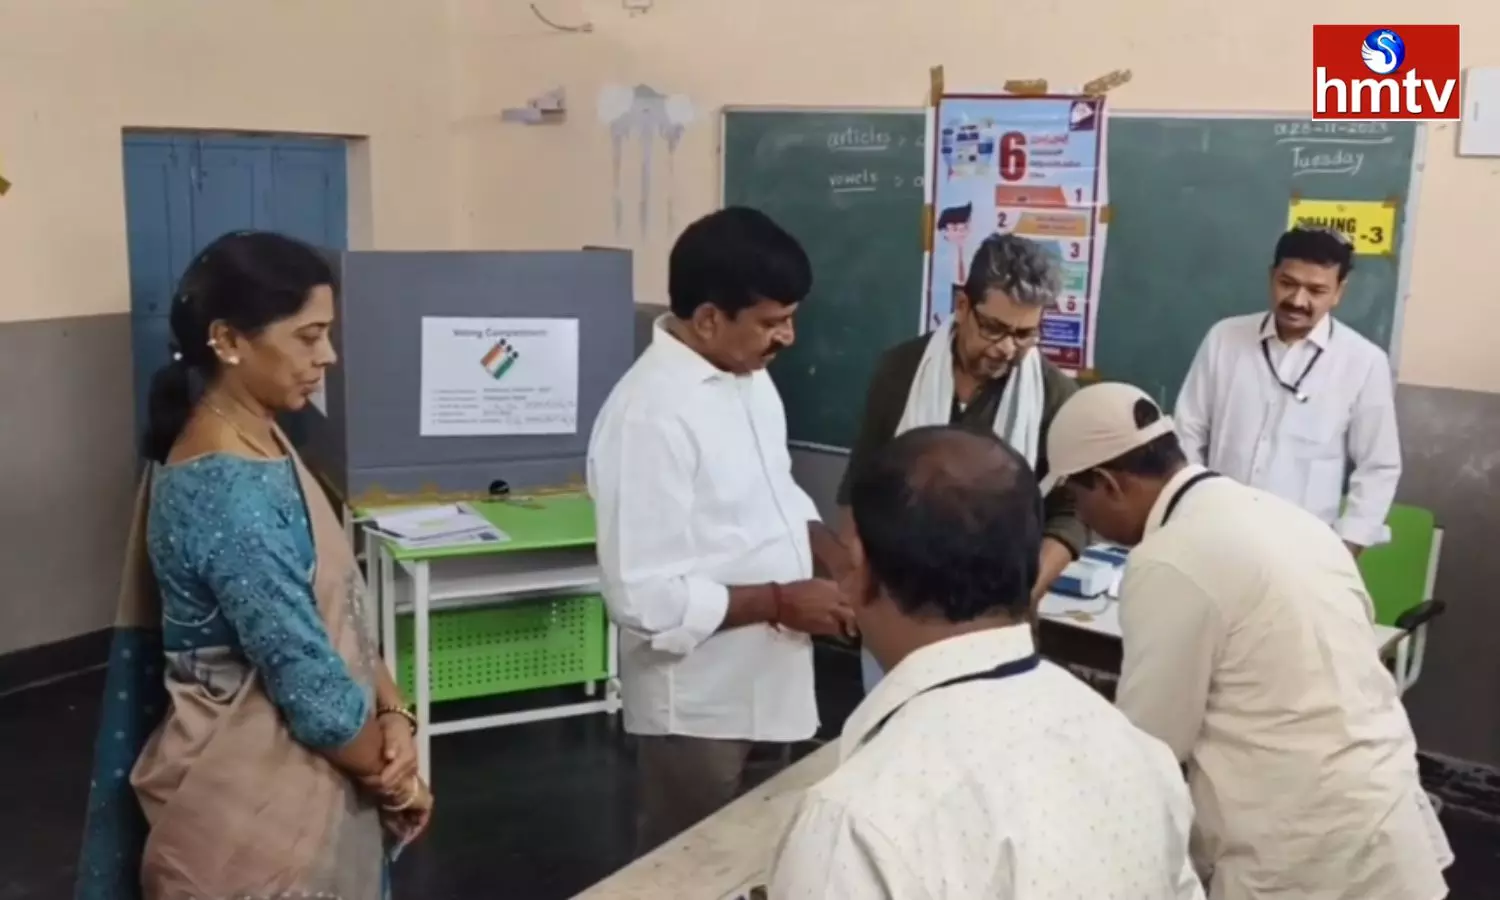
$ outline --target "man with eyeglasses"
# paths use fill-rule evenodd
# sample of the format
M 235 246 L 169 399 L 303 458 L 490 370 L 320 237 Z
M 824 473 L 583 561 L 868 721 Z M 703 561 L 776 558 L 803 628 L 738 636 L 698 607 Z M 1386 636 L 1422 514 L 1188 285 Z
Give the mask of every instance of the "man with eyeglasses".
M 889 349 L 878 363 L 868 393 L 863 420 L 837 497 L 846 521 L 851 485 L 880 449 L 896 435 L 924 426 L 953 425 L 980 433 L 992 432 L 1026 459 L 1039 479 L 1047 474 L 1046 433 L 1056 410 L 1078 389 L 1074 381 L 1036 352 L 1043 312 L 1060 293 L 1061 277 L 1057 261 L 1035 242 L 1012 234 L 993 234 L 975 251 L 951 318 L 931 333 Z M 1038 576 L 1031 592 L 1032 608 L 1055 579 L 1086 545 L 1088 533 L 1077 517 L 1070 497 L 1062 493 L 1046 501 Z M 878 665 L 867 653 L 864 658 L 865 685 L 868 690 L 882 676 Z
M 1332 526 L 1353 554 L 1390 539 L 1385 523 L 1402 469 L 1393 393 L 1393 376 L 1386 352 L 1333 317 L 1353 266 L 1353 247 L 1344 233 L 1302 225 L 1284 233 L 1276 244 L 1270 275 L 1270 311 L 1228 318 L 1212 327 L 1200 346 L 1177 399 L 1175 414 L 1182 447 L 1189 460 L 1295 503 Z

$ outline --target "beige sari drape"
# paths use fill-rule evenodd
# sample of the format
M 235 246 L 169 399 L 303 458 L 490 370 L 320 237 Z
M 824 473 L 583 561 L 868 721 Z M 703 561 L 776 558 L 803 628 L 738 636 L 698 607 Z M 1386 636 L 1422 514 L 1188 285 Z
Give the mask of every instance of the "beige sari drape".
M 130 776 L 150 828 L 141 865 L 142 896 L 148 900 L 279 900 L 306 897 L 379 900 L 386 894 L 383 840 L 378 811 L 347 777 L 323 757 L 296 742 L 252 669 L 232 694 L 214 697 L 199 684 L 174 678 L 169 665 L 166 685 L 171 704 L 164 721 L 151 736 Z M 358 602 L 362 585 L 353 552 L 326 496 L 283 438 L 299 477 L 317 556 L 312 586 L 320 615 L 334 646 L 358 681 L 372 691 L 374 666 L 379 665 Z M 160 627 L 160 601 L 145 543 L 151 479 L 148 471 L 138 497 L 122 586 L 121 626 Z

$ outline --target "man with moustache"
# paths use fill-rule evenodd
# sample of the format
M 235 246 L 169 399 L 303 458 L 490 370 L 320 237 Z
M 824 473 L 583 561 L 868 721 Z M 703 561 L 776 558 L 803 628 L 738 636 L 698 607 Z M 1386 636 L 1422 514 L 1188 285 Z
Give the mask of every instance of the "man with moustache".
M 1293 502 L 1332 526 L 1353 554 L 1390 539 L 1385 521 L 1394 497 L 1402 466 L 1393 395 L 1393 376 L 1386 352 L 1331 315 L 1343 296 L 1353 264 L 1353 247 L 1342 232 L 1299 226 L 1285 233 L 1276 244 L 1270 275 L 1271 311 L 1224 319 L 1210 330 L 1197 352 L 1177 400 L 1175 416 L 1182 447 L 1189 460 Z
M 764 366 L 794 339 L 793 317 L 812 286 L 810 262 L 797 240 L 755 209 L 727 207 L 685 228 L 669 255 L 670 314 L 656 321 L 651 345 L 616 385 L 597 416 L 588 451 L 588 488 L 596 505 L 597 543 L 605 603 L 620 632 L 620 667 L 625 730 L 635 737 L 640 791 L 639 850 L 643 853 L 711 813 L 737 794 L 753 742 L 787 744 L 813 737 L 818 725 L 810 634 L 846 634 L 854 615 L 835 582 L 847 565 L 840 543 L 820 522 L 812 501 L 792 480 L 783 404 Z M 815 560 L 830 578 L 814 577 Z
M 955 303 L 954 316 L 933 332 L 892 348 L 879 361 L 868 392 L 863 421 L 838 492 L 838 502 L 847 517 L 850 487 L 877 452 L 896 435 L 924 426 L 951 425 L 982 433 L 993 433 L 1020 454 L 1040 479 L 1047 474 L 1046 435 L 1055 411 L 1078 389 L 1071 379 L 1036 352 L 1044 310 L 1056 300 L 1062 282 L 1057 262 L 1038 243 L 1012 234 L 992 234 L 978 247 Z M 1061 494 L 1046 501 L 1038 573 L 1031 590 L 1032 608 L 1061 572 L 1087 544 L 1087 532 L 1078 519 L 1070 498 Z M 866 691 L 881 677 L 880 667 L 867 651 L 862 658 Z

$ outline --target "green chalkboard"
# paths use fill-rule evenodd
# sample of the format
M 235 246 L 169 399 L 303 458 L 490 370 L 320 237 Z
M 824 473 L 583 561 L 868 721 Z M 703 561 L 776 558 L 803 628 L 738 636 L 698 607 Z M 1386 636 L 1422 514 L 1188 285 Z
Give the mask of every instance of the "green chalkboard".
M 1117 111 L 1110 115 L 1108 138 L 1109 225 L 1099 298 L 1094 367 L 1101 378 L 1136 383 L 1170 408 L 1192 357 L 1207 328 L 1223 317 L 1266 309 L 1270 252 L 1287 223 L 1291 199 L 1391 201 L 1398 212 L 1389 256 L 1360 255 L 1338 317 L 1387 350 L 1393 342 L 1404 285 L 1401 275 L 1410 244 L 1408 216 L 1422 134 L 1413 123 L 1316 123 L 1292 117 L 1140 115 Z M 901 111 L 726 110 L 723 132 L 725 202 L 760 207 L 804 240 L 813 259 L 818 288 L 798 319 L 798 345 L 771 368 L 787 405 L 789 437 L 795 442 L 847 448 L 853 438 L 873 362 L 885 348 L 918 333 L 921 314 L 922 110 Z M 869 185 L 850 182 L 868 172 Z
M 920 113 L 871 111 L 725 110 L 723 133 L 724 204 L 758 207 L 801 240 L 810 255 L 814 272 L 814 291 L 797 313 L 797 342 L 769 368 L 786 405 L 789 436 L 794 443 L 836 448 L 849 448 L 857 429 L 866 387 L 880 352 L 921 332 L 924 116 Z
M 1391 347 L 1400 293 L 1400 263 L 1410 238 L 1403 218 L 1411 189 L 1417 126 L 1412 123 L 1321 123 L 1281 118 L 1202 118 L 1111 116 L 1108 129 L 1109 223 L 1098 314 L 1095 368 L 1102 378 L 1136 383 L 1170 409 L 1197 347 L 1209 327 L 1223 317 L 1267 309 L 1269 266 L 1276 238 L 1286 229 L 1292 196 L 1328 200 L 1393 200 L 1398 211 L 1390 256 L 1359 255 L 1337 317 L 1379 345 Z

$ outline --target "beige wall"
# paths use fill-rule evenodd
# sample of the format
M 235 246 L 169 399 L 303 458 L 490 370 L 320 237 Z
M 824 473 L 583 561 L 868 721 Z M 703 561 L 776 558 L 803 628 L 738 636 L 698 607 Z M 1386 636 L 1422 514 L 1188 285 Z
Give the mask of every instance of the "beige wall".
M 16 185 L 0 202 L 0 377 L 0 486 L 8 536 L 0 544 L 0 653 L 65 638 L 109 624 L 131 490 L 128 293 L 120 139 L 124 127 L 282 131 L 363 136 L 351 163 L 351 243 L 378 248 L 633 246 L 638 252 L 638 301 L 661 302 L 669 231 L 658 203 L 651 235 L 616 238 L 610 221 L 610 141 L 593 110 L 601 85 L 643 83 L 692 96 L 704 117 L 679 149 L 670 178 L 680 223 L 717 205 L 717 109 L 725 105 L 917 105 L 924 95 L 928 65 L 943 63 L 954 88 L 991 89 L 1006 78 L 1040 76 L 1066 87 L 1120 66 L 1134 69 L 1135 81 L 1115 94 L 1117 105 L 1137 109 L 1297 111 L 1309 102 L 1310 3 L 1279 0 L 1247 4 L 1168 0 L 1105 3 L 971 0 L 656 0 L 653 11 L 631 19 L 616 0 L 537 0 L 556 22 L 593 24 L 592 34 L 557 34 L 535 19 L 520 0 L 0 0 L 0 171 Z M 1451 529 L 1440 587 L 1454 607 L 1411 704 L 1426 746 L 1500 763 L 1499 658 L 1484 643 L 1500 624 L 1483 598 L 1500 572 L 1484 541 L 1500 527 L 1491 438 L 1500 397 L 1411 387 L 1401 392 L 1409 469 L 1405 499 L 1438 509 Z M 1401 350 L 1404 383 L 1500 394 L 1500 355 L 1492 351 L 1490 319 L 1500 268 L 1490 211 L 1500 207 L 1500 161 L 1456 159 L 1454 129 L 1442 125 L 1432 132 L 1417 218 L 1415 261 Z M 1464 24 L 1464 56 L 1472 64 L 1500 63 L 1500 7 L 1471 0 L 1429 0 L 1419 19 Z M 561 84 L 574 107 L 566 124 L 540 127 L 500 124 L 499 111 Z M 1323 0 L 1319 22 L 1418 19 L 1394 0 Z M 838 473 L 821 458 L 802 474 L 828 489 Z M 625 159 L 627 212 L 634 211 L 634 149 Z M 667 195 L 668 160 L 657 157 L 657 201 Z
M 466 2 L 459 46 L 460 111 L 473 125 L 460 130 L 460 156 L 467 207 L 466 239 L 480 246 L 551 246 L 616 242 L 610 218 L 610 143 L 594 115 L 594 99 L 602 84 L 644 82 L 665 91 L 687 93 L 706 113 L 707 121 L 689 134 L 677 155 L 674 187 L 681 220 L 713 208 L 717 198 L 716 110 L 725 105 L 920 105 L 931 65 L 944 64 L 950 88 L 993 89 L 1007 78 L 1045 77 L 1058 86 L 1077 85 L 1118 66 L 1133 69 L 1135 80 L 1112 96 L 1122 108 L 1191 110 L 1307 110 L 1310 102 L 1312 22 L 1460 22 L 1465 58 L 1476 65 L 1500 62 L 1500 7 L 1471 0 L 1433 0 L 1416 9 L 1400 0 L 1269 0 L 1253 3 L 1164 0 L 1069 2 L 970 0 L 656 0 L 653 11 L 631 19 L 615 0 L 554 0 L 540 5 L 557 21 L 592 20 L 594 33 L 564 36 L 534 20 L 525 4 Z M 1500 199 L 1500 162 L 1455 159 L 1453 127 L 1434 128 L 1418 214 L 1416 256 L 1401 349 L 1402 382 L 1500 392 L 1500 358 L 1489 342 L 1500 256 L 1484 249 Z M 479 116 L 561 83 L 576 107 L 567 124 L 547 128 L 478 123 Z M 658 214 L 655 234 L 637 242 L 640 302 L 664 298 L 662 266 L 670 238 Z M 666 186 L 666 161 L 658 160 L 656 182 Z
M 360 135 L 350 162 L 350 238 L 355 247 L 438 248 L 455 246 L 452 5 L 441 0 L 257 0 L 248 4 L 210 0 L 0 0 L 0 172 L 15 185 L 0 201 L 0 438 L 0 503 L 6 535 L 0 546 L 0 653 L 58 641 L 110 624 L 134 479 L 129 309 L 121 140 L 123 128 L 214 129 Z
M 358 246 L 440 249 L 454 244 L 452 90 L 449 6 L 440 0 L 258 0 L 248 3 L 189 0 L 0 0 L 0 170 L 15 186 L 0 202 L 0 322 L 124 312 L 129 308 L 121 149 L 123 127 L 324 133 L 369 137 L 350 162 L 351 240 Z
M 950 85 L 980 89 L 1011 77 L 1046 76 L 1059 85 L 1076 84 L 1118 65 L 1134 69 L 1135 81 L 1116 93 L 1118 105 L 1142 109 L 1299 110 L 1308 106 L 1311 5 L 1290 0 L 1245 5 L 1169 0 L 1115 5 L 1119 14 L 1087 16 L 1087 4 L 963 0 L 940 5 L 879 0 L 657 0 L 653 11 L 631 19 L 615 0 L 549 0 L 541 5 L 555 21 L 593 23 L 590 34 L 559 34 L 533 18 L 526 4 L 468 0 L 265 0 L 252 4 L 165 0 L 0 0 L 0 169 L 17 187 L 0 202 L 0 322 L 125 311 L 128 307 L 119 134 L 124 127 L 207 128 L 362 135 L 370 138 L 351 166 L 351 236 L 356 245 L 406 248 L 567 246 L 620 243 L 610 224 L 610 142 L 592 107 L 602 84 L 644 82 L 693 97 L 704 119 L 683 141 L 670 179 L 664 153 L 656 161 L 658 196 L 671 184 L 681 220 L 712 208 L 717 197 L 716 109 L 737 104 L 909 105 L 921 101 L 929 64 L 945 64 Z M 1455 158 L 1453 127 L 1434 128 L 1418 214 L 1417 248 L 1401 350 L 1403 382 L 1500 391 L 1500 359 L 1483 339 L 1498 262 L 1475 246 L 1492 228 L 1486 211 L 1500 204 L 1500 163 Z M 1426 21 L 1463 21 L 1465 58 L 1477 64 L 1500 58 L 1500 10 L 1465 0 L 1434 0 L 1423 7 Z M 568 89 L 574 111 L 559 127 L 501 125 L 498 110 L 559 83 Z M 659 300 L 668 234 L 658 207 L 652 235 L 624 239 L 639 251 L 640 301 Z M 1411 8 L 1394 0 L 1329 0 L 1317 21 L 1407 20 Z

